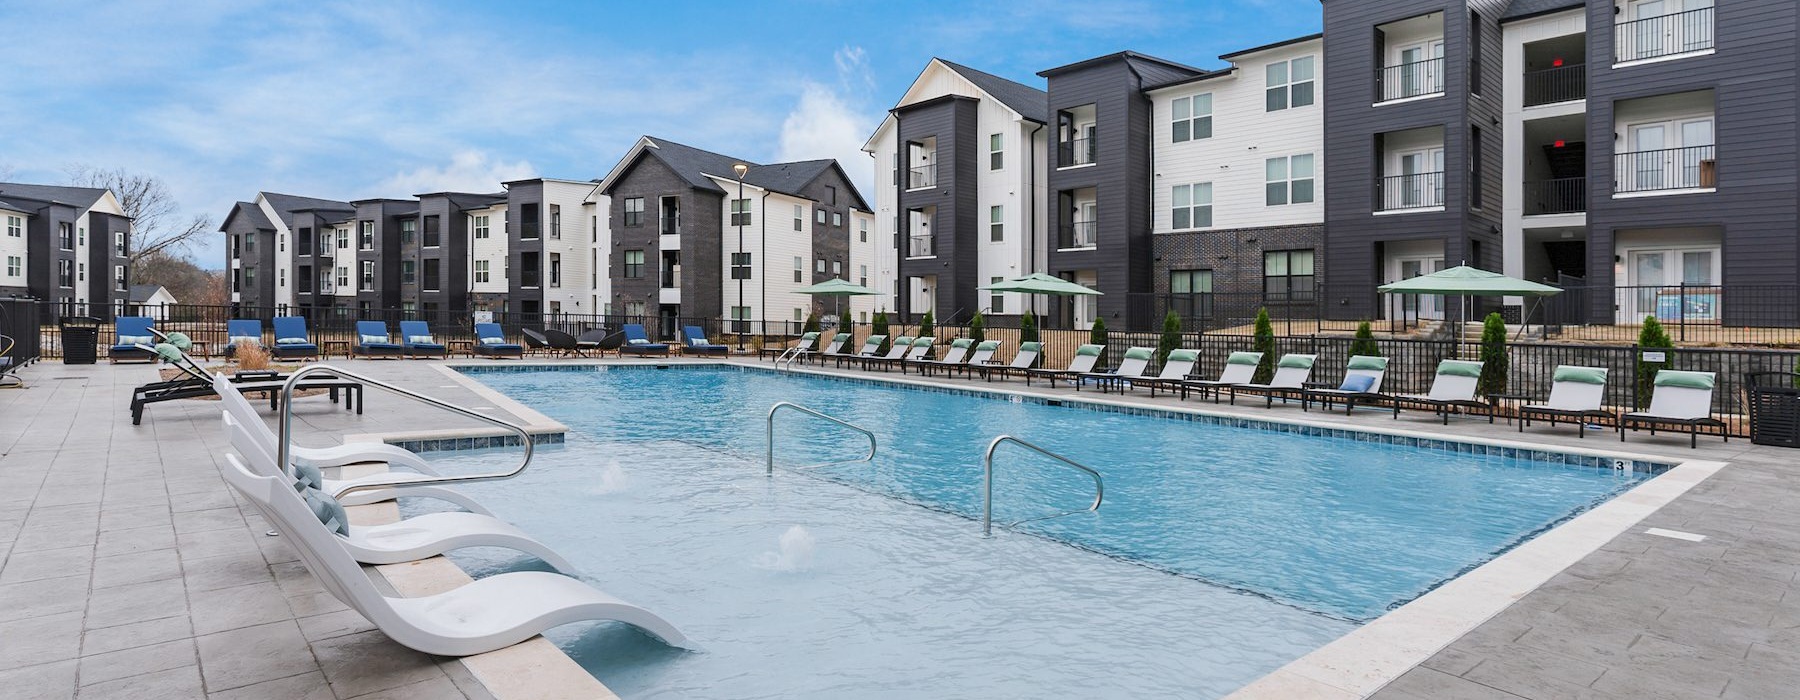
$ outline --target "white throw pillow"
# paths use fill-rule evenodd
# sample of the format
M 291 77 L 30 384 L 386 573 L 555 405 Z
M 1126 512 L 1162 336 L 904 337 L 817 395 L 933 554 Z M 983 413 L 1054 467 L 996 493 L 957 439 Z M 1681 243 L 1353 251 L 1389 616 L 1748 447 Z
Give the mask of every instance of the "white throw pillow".
M 387 336 L 365 334 L 360 336 L 362 344 L 366 345 L 371 344 L 380 344 L 389 342 Z
M 307 344 L 307 339 L 302 337 L 288 337 L 284 338 L 278 338 L 276 341 L 278 345 L 284 345 Z
M 414 335 L 408 337 L 408 342 L 414 344 L 435 344 L 435 343 L 431 335 Z
M 260 338 L 248 336 L 233 336 L 229 338 L 229 345 L 233 346 L 260 345 Z
M 135 345 L 140 344 L 149 345 L 154 342 L 153 336 L 146 335 L 142 336 L 131 336 L 123 335 L 118 337 L 119 345 Z
M 628 340 L 628 344 L 633 345 L 647 345 L 651 344 L 648 339 L 640 338 L 634 338 Z
M 480 343 L 484 345 L 500 345 L 505 344 L 504 338 L 498 337 L 485 337 L 480 339 Z

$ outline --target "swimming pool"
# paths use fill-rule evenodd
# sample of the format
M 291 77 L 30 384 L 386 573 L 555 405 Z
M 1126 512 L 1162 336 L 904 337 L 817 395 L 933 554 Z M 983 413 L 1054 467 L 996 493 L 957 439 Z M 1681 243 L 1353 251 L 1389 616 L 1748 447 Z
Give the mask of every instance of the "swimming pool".
M 707 648 L 702 654 L 677 654 L 610 626 L 590 626 L 552 636 L 606 683 L 627 696 L 1005 695 L 1077 691 L 1106 694 L 1221 695 L 1648 477 L 1647 473 L 1596 468 L 1593 460 L 1544 461 L 1546 454 L 1476 455 L 1466 446 L 1432 449 L 988 396 L 737 368 L 684 366 L 577 371 L 480 372 L 479 380 L 571 427 L 566 448 L 547 451 L 517 480 L 470 487 L 497 512 L 564 551 L 601 587 L 667 615 Z M 1100 512 L 1034 522 L 986 541 L 966 516 L 980 513 L 980 449 L 997 433 L 1016 434 L 1103 471 L 1108 497 Z M 782 399 L 813 407 L 876 431 L 882 448 L 874 462 L 762 477 L 763 414 Z M 1082 476 L 1020 451 L 997 459 L 996 521 L 1015 520 L 1085 505 L 1093 488 Z M 863 445 L 854 433 L 796 414 L 781 417 L 777 439 L 778 464 L 794 465 L 854 457 Z M 458 556 L 478 572 L 512 564 Z

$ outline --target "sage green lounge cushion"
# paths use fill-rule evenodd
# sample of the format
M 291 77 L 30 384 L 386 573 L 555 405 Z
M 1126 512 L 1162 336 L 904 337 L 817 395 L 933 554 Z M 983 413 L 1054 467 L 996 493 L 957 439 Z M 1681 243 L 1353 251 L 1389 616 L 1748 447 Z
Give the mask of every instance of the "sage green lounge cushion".
M 1036 353 L 1041 352 L 1042 343 L 1038 341 L 1022 342 L 1018 351 L 1023 352 Z
M 976 350 L 990 352 L 997 350 L 1001 344 L 1001 341 L 995 340 L 985 340 L 976 346 Z
M 1076 356 L 1097 356 L 1101 354 L 1103 347 L 1102 345 L 1083 345 L 1078 348 L 1076 352 Z
M 302 492 L 304 498 L 316 517 L 329 529 L 341 536 L 348 536 L 348 521 L 347 514 L 343 506 L 337 500 L 317 489 L 309 489 Z
M 913 340 L 912 345 L 914 347 L 929 347 L 935 343 L 935 338 L 931 337 L 920 337 Z
M 1133 347 L 1128 349 L 1125 355 L 1125 359 L 1136 360 L 1143 360 L 1147 361 L 1153 358 L 1154 352 L 1153 348 L 1141 347 Z
M 1167 362 L 1186 362 L 1190 363 L 1197 362 L 1199 355 L 1198 350 L 1184 349 L 1177 349 L 1170 352 Z
M 166 342 L 173 345 L 184 352 L 192 348 L 192 341 L 190 337 L 183 333 L 179 332 L 166 333 Z
M 1712 390 L 1715 385 L 1715 374 L 1708 372 L 1661 370 L 1657 374 L 1653 382 L 1656 387 L 1673 387 Z
M 1557 366 L 1553 376 L 1553 382 L 1559 383 L 1564 382 L 1604 385 L 1606 383 L 1608 370 L 1604 368 L 1569 366 Z
M 809 342 L 817 339 L 821 333 L 818 332 L 806 332 L 801 337 L 801 342 Z
M 953 348 L 969 348 L 973 343 L 973 339 L 957 339 L 952 342 L 951 347 Z
M 1388 359 L 1383 357 L 1363 356 L 1352 356 L 1347 365 L 1347 370 L 1385 371 L 1386 367 L 1388 363 Z
M 1255 365 L 1260 363 L 1262 355 L 1256 352 L 1234 352 L 1227 358 L 1227 364 L 1238 365 Z
M 838 343 L 848 342 L 852 336 L 850 333 L 840 333 L 834 336 L 833 342 Z
M 1436 371 L 1437 375 L 1476 378 L 1480 378 L 1483 363 L 1471 361 L 1453 360 L 1442 360 Z
M 1278 363 L 1278 367 L 1283 368 L 1289 368 L 1310 369 L 1314 363 L 1316 357 L 1305 355 L 1290 355 L 1282 356 Z

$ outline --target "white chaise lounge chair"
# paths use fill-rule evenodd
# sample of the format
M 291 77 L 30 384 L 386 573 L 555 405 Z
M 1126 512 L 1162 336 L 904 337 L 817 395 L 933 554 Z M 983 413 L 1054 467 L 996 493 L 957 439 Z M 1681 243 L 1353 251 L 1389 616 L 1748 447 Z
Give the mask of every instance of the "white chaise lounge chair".
M 285 535 L 310 572 L 340 601 L 355 609 L 395 642 L 424 653 L 447 656 L 467 656 L 502 649 L 561 625 L 585 620 L 610 620 L 628 623 L 672 646 L 690 647 L 688 638 L 666 620 L 642 608 L 614 598 L 577 579 L 551 572 L 514 572 L 490 576 L 443 593 L 415 598 L 388 597 L 379 592 L 357 562 L 285 478 L 254 474 L 236 455 L 226 454 L 226 481 L 254 504 L 274 528 Z
M 435 512 L 384 525 L 359 526 L 345 524 L 338 543 L 358 561 L 370 564 L 393 564 L 420 560 L 462 548 L 487 546 L 512 549 L 535 556 L 561 571 L 573 573 L 575 569 L 566 558 L 512 525 L 488 515 L 459 512 Z M 240 458 L 257 474 L 280 478 L 291 484 L 298 482 L 276 467 L 275 455 L 265 452 L 248 430 L 228 414 L 224 414 L 229 442 Z
M 1621 442 L 1625 441 L 1625 428 L 1646 427 L 1653 436 L 1659 426 L 1685 427 L 1690 435 L 1690 448 L 1697 448 L 1697 437 L 1702 427 L 1716 427 L 1724 440 L 1728 442 L 1726 424 L 1712 417 L 1712 401 L 1716 379 L 1716 373 L 1688 371 L 1659 370 L 1653 380 L 1653 392 L 1650 406 L 1646 411 L 1625 413 L 1620 418 L 1618 427 Z
M 1426 396 L 1408 395 L 1393 396 L 1394 419 L 1398 419 L 1404 405 L 1421 405 L 1431 408 L 1441 416 L 1443 423 L 1447 425 L 1450 414 L 1456 409 L 1460 408 L 1472 413 L 1478 411 L 1488 417 L 1491 424 L 1494 419 L 1493 405 L 1477 399 L 1476 395 L 1483 366 L 1482 362 L 1445 359 L 1439 363 L 1431 388 Z
M 1092 372 L 1080 374 L 1080 380 L 1091 380 L 1098 384 L 1104 393 L 1108 392 L 1112 386 L 1117 386 L 1122 392 L 1126 391 L 1130 382 L 1143 378 L 1156 349 L 1148 347 L 1129 347 L 1119 365 L 1113 371 L 1100 373 Z M 1082 382 L 1078 380 L 1075 385 L 1078 392 Z
M 1058 378 L 1067 379 L 1079 383 L 1081 375 L 1092 373 L 1106 346 L 1098 344 L 1086 344 L 1079 346 L 1065 369 L 1027 369 L 1023 370 L 1028 386 L 1034 377 L 1048 380 L 1053 389 Z
M 928 375 L 932 368 L 944 368 L 948 372 L 966 362 L 974 345 L 974 340 L 967 338 L 960 338 L 952 341 L 951 345 L 942 359 L 926 359 L 910 360 L 903 364 L 903 370 L 906 365 L 916 366 L 922 375 Z
M 1188 381 L 1199 358 L 1199 351 L 1191 349 L 1176 349 L 1171 351 L 1165 360 L 1157 377 L 1133 380 L 1131 385 L 1148 387 L 1153 398 L 1159 388 L 1174 392 L 1180 391 L 1182 383 Z
M 1211 395 L 1216 404 L 1220 390 L 1250 383 L 1263 356 L 1261 352 L 1240 351 L 1230 353 L 1217 380 L 1188 380 L 1181 383 L 1182 397 L 1185 401 L 1189 390 Z
M 1585 424 L 1590 420 L 1610 419 L 1615 417 L 1613 413 L 1602 409 L 1608 374 L 1608 368 L 1572 366 L 1559 366 L 1554 370 L 1550 395 L 1545 404 L 1524 405 L 1520 410 L 1519 431 L 1523 432 L 1534 417 L 1547 419 L 1554 427 L 1560 420 L 1571 420 L 1578 426 L 1578 437 L 1585 438 Z
M 1013 374 L 1023 375 L 1030 371 L 1040 355 L 1043 343 L 1035 340 L 1022 343 L 1010 362 L 1005 365 L 991 365 L 983 367 L 971 365 L 970 369 L 981 373 L 985 381 L 991 381 L 996 374 L 1003 378 Z
M 1382 357 L 1357 355 L 1349 358 L 1343 382 L 1336 388 L 1305 389 L 1303 401 L 1317 401 L 1327 410 L 1335 403 L 1343 403 L 1346 408 L 1346 415 L 1350 415 L 1358 401 L 1373 403 L 1390 397 L 1380 393 L 1389 359 Z
M 1285 396 L 1302 394 L 1316 360 L 1316 355 L 1290 353 L 1281 357 L 1277 362 L 1275 374 L 1267 384 L 1250 383 L 1227 386 L 1230 403 L 1235 404 L 1235 395 L 1240 391 L 1253 394 L 1263 394 L 1266 398 L 1266 407 L 1272 407 L 1273 399 L 1278 396 Z

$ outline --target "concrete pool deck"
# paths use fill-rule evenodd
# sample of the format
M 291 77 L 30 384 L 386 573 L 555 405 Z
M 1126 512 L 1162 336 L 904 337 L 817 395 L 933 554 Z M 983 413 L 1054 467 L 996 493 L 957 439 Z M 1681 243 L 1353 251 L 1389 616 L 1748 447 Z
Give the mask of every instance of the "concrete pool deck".
M 278 538 L 266 538 L 253 511 L 241 508 L 217 474 L 222 446 L 215 403 L 191 401 L 151 405 L 141 426 L 131 426 L 125 407 L 131 388 L 156 377 L 149 365 L 68 366 L 45 362 L 22 372 L 31 390 L 0 390 L 0 640 L 0 686 L 26 697 L 495 697 L 528 697 L 465 662 L 426 656 L 398 647 L 320 589 Z M 1377 698 L 1772 697 L 1800 685 L 1800 596 L 1786 596 L 1800 570 L 1800 517 L 1788 466 L 1800 453 L 1713 439 L 1690 451 L 1685 437 L 1636 435 L 1623 446 L 1610 431 L 1578 439 L 1570 426 L 1519 433 L 1504 423 L 1454 419 L 1448 429 L 1421 412 L 1395 420 L 1375 409 L 1348 417 L 1289 407 L 1227 406 L 1189 400 L 1184 407 L 1256 418 L 1292 419 L 1356 429 L 1402 430 L 1447 438 L 1527 442 L 1536 447 L 1641 454 L 1672 462 L 1699 460 L 1729 463 L 1425 659 L 1371 692 Z M 478 426 L 375 391 L 362 417 L 315 397 L 296 403 L 304 443 L 320 435 L 416 433 L 422 429 L 460 431 Z M 514 421 L 516 408 L 445 373 L 443 362 L 415 361 L 334 362 Z M 1045 395 L 1094 397 L 1094 392 L 1030 387 L 1016 380 L 990 385 Z M 1137 393 L 1103 399 L 1153 407 L 1177 407 L 1174 399 Z M 500 674 L 555 676 L 533 662 Z M 564 696 L 589 697 L 607 692 L 594 683 Z M 949 380 L 950 385 L 984 387 L 981 381 Z M 394 583 L 403 594 L 430 590 Z

